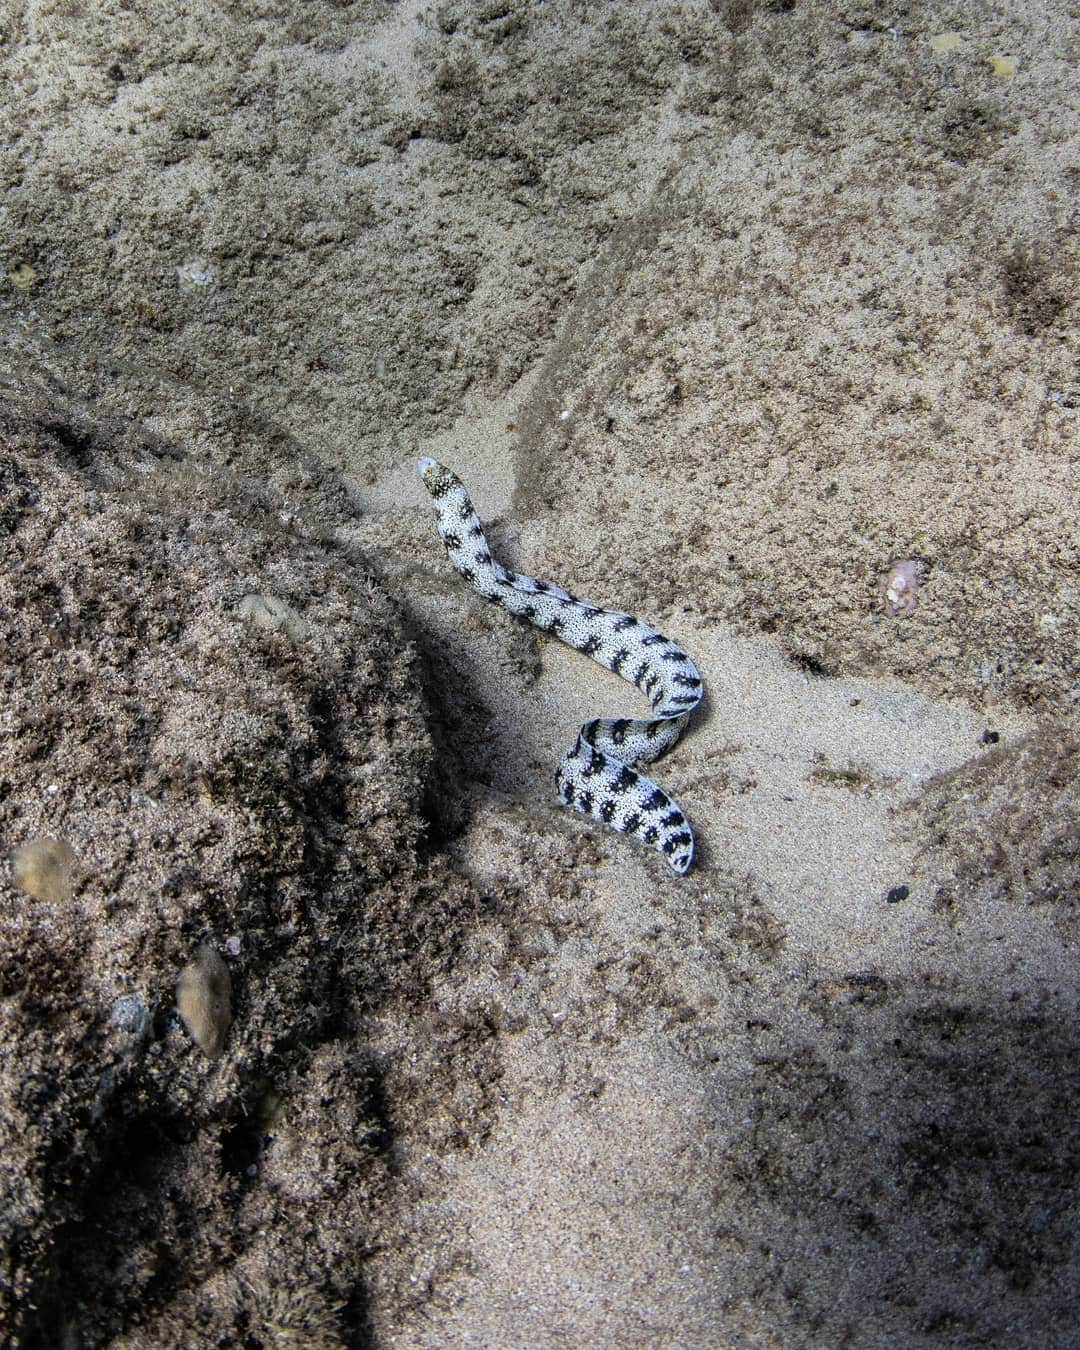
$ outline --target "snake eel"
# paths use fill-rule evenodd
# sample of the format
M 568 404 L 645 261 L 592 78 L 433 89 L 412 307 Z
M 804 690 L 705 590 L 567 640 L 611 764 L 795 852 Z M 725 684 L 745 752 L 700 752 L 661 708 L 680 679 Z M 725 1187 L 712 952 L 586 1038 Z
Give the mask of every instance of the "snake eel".
M 560 801 L 622 833 L 632 834 L 659 851 L 677 874 L 685 874 L 693 862 L 694 838 L 683 812 L 666 792 L 632 766 L 653 761 L 678 740 L 704 691 L 697 667 L 678 645 L 632 615 L 587 604 L 558 586 L 511 571 L 493 559 L 466 487 L 453 472 L 428 456 L 418 460 L 418 471 L 433 501 L 438 531 L 454 569 L 482 596 L 549 633 L 636 685 L 651 699 L 651 719 L 595 719 L 586 723 L 555 769 L 555 782 Z

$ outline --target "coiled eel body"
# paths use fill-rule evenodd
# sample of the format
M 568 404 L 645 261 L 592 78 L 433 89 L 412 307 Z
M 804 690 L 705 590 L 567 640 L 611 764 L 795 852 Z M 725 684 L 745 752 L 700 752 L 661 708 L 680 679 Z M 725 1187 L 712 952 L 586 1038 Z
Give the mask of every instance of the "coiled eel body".
M 620 832 L 634 835 L 661 853 L 675 873 L 685 874 L 693 862 L 694 838 L 683 812 L 664 790 L 632 766 L 653 761 L 678 740 L 703 692 L 702 680 L 693 662 L 678 645 L 632 615 L 587 604 L 558 586 L 511 571 L 493 559 L 466 487 L 452 471 L 427 456 L 418 461 L 418 471 L 432 498 L 438 530 L 452 565 L 482 596 L 575 648 L 640 688 L 649 697 L 653 715 L 647 719 L 596 719 L 583 724 L 573 746 L 563 754 L 554 775 L 560 801 Z

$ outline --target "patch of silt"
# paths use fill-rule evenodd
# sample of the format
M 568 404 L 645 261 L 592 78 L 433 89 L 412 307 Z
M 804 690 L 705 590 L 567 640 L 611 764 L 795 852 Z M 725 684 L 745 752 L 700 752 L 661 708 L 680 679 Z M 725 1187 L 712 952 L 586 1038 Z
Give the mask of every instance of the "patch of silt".
M 945 877 L 937 889 L 937 906 L 955 916 L 991 902 L 1004 902 L 1018 908 L 1043 907 L 1067 942 L 1080 941 L 1080 733 L 1073 723 L 1049 723 L 1012 746 L 1001 746 L 933 782 L 915 808 L 925 814 L 928 856 L 944 861 L 939 869 Z
M 61 396 L 24 390 L 0 399 L 0 623 L 3 736 L 0 742 L 0 835 L 7 858 L 0 895 L 0 1328 L 13 1344 L 354 1344 L 366 1325 L 360 1268 L 386 1203 L 391 1142 L 377 1065 L 363 1052 L 363 1017 L 418 998 L 451 945 L 470 901 L 463 884 L 415 858 L 431 752 L 412 655 L 390 604 L 359 561 L 281 524 L 271 495 L 242 481 L 211 481 L 75 411 Z

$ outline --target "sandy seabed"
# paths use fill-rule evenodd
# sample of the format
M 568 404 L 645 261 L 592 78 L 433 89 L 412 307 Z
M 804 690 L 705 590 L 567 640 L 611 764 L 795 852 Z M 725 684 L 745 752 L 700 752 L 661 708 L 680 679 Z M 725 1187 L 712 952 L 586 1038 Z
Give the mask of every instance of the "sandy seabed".
M 10 857 L 0 904 L 0 1337 L 26 1347 L 1075 1346 L 1078 1317 L 1080 746 L 1078 735 L 1077 18 L 1069 5 L 819 6 L 804 3 L 336 2 L 119 6 L 8 2 L 0 8 L 0 839 Z M 640 713 L 639 695 L 593 663 L 478 601 L 446 563 L 414 462 L 423 453 L 461 473 L 502 562 L 658 624 L 693 655 L 708 690 L 686 736 L 654 769 L 694 823 L 699 854 L 691 875 L 555 804 L 550 771 L 584 719 Z M 175 1010 L 178 977 L 214 950 L 231 987 L 223 1053 L 204 1054 Z M 897 564 L 915 588 L 907 610 L 885 595 Z

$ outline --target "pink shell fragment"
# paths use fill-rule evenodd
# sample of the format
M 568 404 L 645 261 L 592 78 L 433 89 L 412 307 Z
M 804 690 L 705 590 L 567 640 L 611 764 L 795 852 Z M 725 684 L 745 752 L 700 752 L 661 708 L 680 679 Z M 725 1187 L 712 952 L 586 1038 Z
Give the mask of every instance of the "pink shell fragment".
M 908 616 L 914 612 L 918 604 L 918 564 L 913 560 L 893 561 L 888 571 L 879 577 L 878 588 L 882 599 L 884 612 L 888 617 L 899 618 Z

